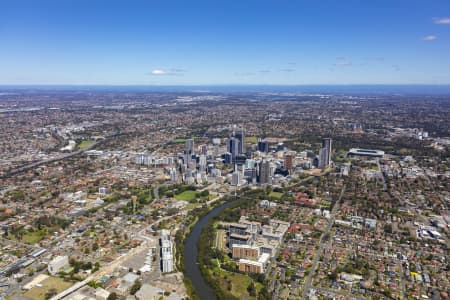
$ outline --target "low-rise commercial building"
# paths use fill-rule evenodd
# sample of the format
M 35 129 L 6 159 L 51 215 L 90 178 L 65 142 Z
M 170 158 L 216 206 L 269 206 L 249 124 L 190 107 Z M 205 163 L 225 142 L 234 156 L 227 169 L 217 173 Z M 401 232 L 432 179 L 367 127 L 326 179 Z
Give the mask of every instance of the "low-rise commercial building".
M 48 272 L 52 275 L 56 275 L 62 268 L 63 267 L 69 265 L 69 263 L 68 256 L 58 256 L 48 263 Z

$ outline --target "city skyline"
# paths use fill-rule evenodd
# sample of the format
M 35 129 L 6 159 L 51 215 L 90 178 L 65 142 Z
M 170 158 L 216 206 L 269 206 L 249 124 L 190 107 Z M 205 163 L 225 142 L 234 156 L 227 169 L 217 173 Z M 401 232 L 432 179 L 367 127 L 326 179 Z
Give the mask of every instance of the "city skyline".
M 0 162 L 0 300 L 312 300 L 325 299 L 348 300 L 450 299 L 450 25 L 450 0 L 277 0 L 163 0 L 5 0 L 0 3 Z
M 0 85 L 52 84 L 125 85 L 209 85 L 231 84 L 253 85 L 378 84 L 450 84 L 450 58 L 448 52 L 450 45 L 450 3 L 440 1 L 403 1 L 370 3 L 323 1 L 319 3 L 278 1 L 248 1 L 241 3 L 196 1 L 187 3 L 180 1 L 135 1 L 131 3 L 77 1 L 76 3 L 17 1 L 4 3 L 0 15 L 0 34 L 3 42 L 0 51 Z

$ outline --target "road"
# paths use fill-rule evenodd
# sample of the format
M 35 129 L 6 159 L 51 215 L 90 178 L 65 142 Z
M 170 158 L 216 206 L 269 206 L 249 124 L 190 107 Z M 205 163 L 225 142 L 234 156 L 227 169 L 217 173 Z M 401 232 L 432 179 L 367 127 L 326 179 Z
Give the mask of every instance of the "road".
M 100 268 L 100 270 L 95 273 L 91 275 L 83 281 L 77 283 L 71 287 L 51 298 L 51 300 L 60 300 L 76 291 L 84 286 L 89 282 L 98 278 L 106 274 L 110 274 L 124 262 L 134 256 L 138 253 L 147 249 L 149 245 L 150 238 L 145 235 L 145 229 L 151 227 L 165 220 L 172 218 L 182 213 L 178 213 L 178 214 L 170 216 L 166 216 L 161 218 L 153 223 L 146 226 L 138 232 L 138 237 L 144 241 L 140 246 L 135 248 L 131 250 L 127 253 L 120 256 L 116 259 L 110 263 Z M 210 203 L 217 201 L 221 197 L 217 197 L 209 202 Z
M 134 256 L 138 253 L 145 250 L 149 247 L 148 242 L 149 244 L 150 238 L 144 235 L 146 228 L 156 225 L 161 222 L 168 219 L 172 218 L 176 215 L 171 216 L 166 216 L 158 220 L 147 226 L 138 232 L 138 237 L 142 239 L 143 243 L 139 246 L 120 256 L 116 259 L 110 263 L 106 265 L 101 267 L 99 271 L 91 275 L 84 280 L 63 291 L 57 295 L 51 298 L 51 300 L 57 300 L 62 299 L 67 296 L 71 294 L 84 286 L 90 281 L 95 280 L 104 275 L 110 274 L 124 262 Z
M 379 171 L 381 174 L 382 181 L 383 183 L 383 187 L 384 191 L 387 191 L 387 185 L 384 173 L 383 172 L 380 164 L 380 160 L 378 158 L 377 160 L 377 164 Z
M 319 241 L 319 250 L 317 251 L 312 264 L 311 270 L 305 282 L 304 288 L 302 294 L 302 299 L 307 299 L 307 296 L 311 287 L 313 278 L 317 269 L 319 259 L 324 250 L 327 251 L 329 247 L 330 243 L 325 243 L 324 238 L 329 235 L 329 233 L 335 221 L 335 217 L 340 205 L 343 195 L 344 195 L 346 186 L 344 185 L 341 191 L 339 198 L 334 205 L 330 215 L 330 219 L 328 224 L 325 230 L 322 234 Z M 325 248 L 325 244 L 327 245 Z
M 27 244 L 13 240 L 9 239 L 6 239 L 2 237 L 0 237 L 0 241 L 3 243 L 10 244 L 12 244 L 24 247 L 31 250 L 36 250 L 41 248 L 41 247 L 33 245 Z
M 400 278 L 400 285 L 403 299 L 407 299 L 406 286 L 405 284 L 404 271 L 401 260 L 396 260 L 397 264 Z
M 41 161 L 31 163 L 23 165 L 14 169 L 10 170 L 0 177 L 0 178 L 4 179 L 17 174 L 37 167 L 43 165 L 63 160 L 72 157 L 79 155 L 89 150 L 91 150 L 98 145 L 112 138 L 122 135 L 123 134 L 118 133 L 107 136 L 103 139 L 96 142 L 90 145 L 85 148 L 73 152 L 49 159 Z
M 145 235 L 145 229 L 151 227 L 165 220 L 175 217 L 174 215 L 171 216 L 166 216 L 146 226 L 142 229 L 137 232 L 139 238 L 143 240 L 143 243 L 138 247 L 131 250 L 127 253 L 120 256 L 116 259 L 110 263 L 106 265 L 101 267 L 100 270 L 86 278 L 84 281 L 79 282 L 55 296 L 50 299 L 52 300 L 58 300 L 62 299 L 75 292 L 84 286 L 89 282 L 98 278 L 106 274 L 112 273 L 116 268 L 120 267 L 123 262 L 129 259 L 138 253 L 147 249 L 150 238 Z M 234 195 L 238 190 L 222 194 L 218 194 L 218 196 L 203 205 L 210 205 L 228 195 Z
M 3 177 L 4 178 L 32 169 L 42 165 L 48 164 L 54 162 L 60 161 L 71 157 L 79 155 L 91 149 L 99 144 L 99 142 L 97 142 L 83 149 L 77 150 L 77 151 L 66 154 L 53 158 L 24 165 L 17 168 L 11 170 L 6 173 Z

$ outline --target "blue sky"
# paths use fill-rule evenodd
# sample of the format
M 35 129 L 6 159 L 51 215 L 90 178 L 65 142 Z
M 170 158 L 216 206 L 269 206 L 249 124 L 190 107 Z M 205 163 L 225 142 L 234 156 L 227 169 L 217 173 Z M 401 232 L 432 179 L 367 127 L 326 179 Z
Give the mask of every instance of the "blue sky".
M 0 84 L 140 84 L 163 85 L 242 84 L 450 84 L 450 0 L 288 0 L 259 1 L 241 0 L 220 0 L 198 1 L 194 0 L 124 1 L 67 0 L 46 1 L 1 0 L 0 5 Z

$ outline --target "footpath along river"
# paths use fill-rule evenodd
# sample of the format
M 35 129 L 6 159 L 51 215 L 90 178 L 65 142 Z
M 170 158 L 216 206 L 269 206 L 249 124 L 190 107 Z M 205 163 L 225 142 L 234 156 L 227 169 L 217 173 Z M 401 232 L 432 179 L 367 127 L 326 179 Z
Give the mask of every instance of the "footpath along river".
M 197 222 L 189 235 L 186 240 L 184 251 L 184 259 L 185 275 L 192 283 L 197 294 L 201 300 L 215 300 L 217 299 L 212 288 L 207 284 L 202 275 L 197 261 L 198 259 L 198 243 L 200 236 L 202 230 L 209 220 L 231 205 L 233 201 L 227 202 L 216 208 L 203 217 Z

